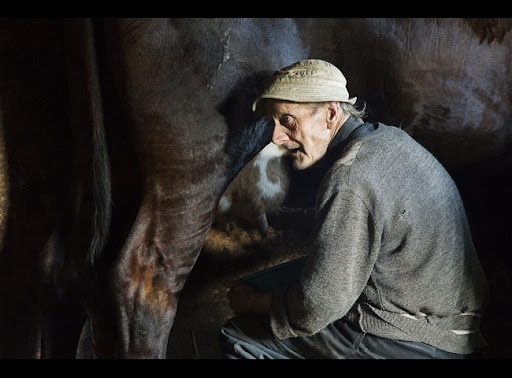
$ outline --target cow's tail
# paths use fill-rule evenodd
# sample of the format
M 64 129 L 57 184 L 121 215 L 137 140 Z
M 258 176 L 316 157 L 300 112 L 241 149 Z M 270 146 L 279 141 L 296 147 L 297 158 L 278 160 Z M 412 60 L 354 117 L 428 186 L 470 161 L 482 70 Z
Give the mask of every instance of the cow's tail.
M 92 119 L 93 131 L 93 154 L 92 158 L 93 178 L 92 183 L 93 209 L 91 227 L 91 239 L 89 249 L 89 256 L 91 265 L 93 264 L 96 257 L 104 248 L 108 235 L 111 221 L 112 209 L 111 182 L 111 172 L 104 123 L 103 109 L 99 73 L 95 50 L 94 35 L 94 30 L 92 20 L 87 20 L 88 50 L 90 52 L 91 70 L 90 74 L 91 90 L 91 109 L 93 109 Z
M 86 263 L 93 264 L 100 253 L 104 249 L 110 228 L 112 208 L 111 187 L 111 175 L 104 121 L 104 115 L 93 21 L 89 19 L 66 19 L 61 21 L 66 49 L 68 73 L 70 120 L 72 127 L 72 144 L 74 148 L 74 155 L 75 173 L 81 176 L 76 178 L 79 202 L 88 205 L 84 206 L 78 205 L 78 210 L 87 220 L 83 225 L 89 227 L 88 248 L 84 257 Z
M 95 123 L 93 132 L 93 210 L 91 228 L 91 238 L 89 250 L 90 254 L 90 263 L 93 264 L 96 257 L 101 251 L 104 248 L 109 231 L 111 220 L 112 206 L 110 161 L 109 163 L 108 151 L 103 123 Z

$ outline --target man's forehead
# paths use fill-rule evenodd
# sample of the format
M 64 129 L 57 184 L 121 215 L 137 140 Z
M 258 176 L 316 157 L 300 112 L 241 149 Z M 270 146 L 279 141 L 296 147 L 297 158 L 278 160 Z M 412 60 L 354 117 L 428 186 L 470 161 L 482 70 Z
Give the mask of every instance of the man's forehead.
M 292 113 L 301 112 L 307 110 L 312 106 L 308 103 L 301 103 L 283 100 L 270 99 L 266 101 L 265 107 L 267 114 L 278 115 L 288 113 Z

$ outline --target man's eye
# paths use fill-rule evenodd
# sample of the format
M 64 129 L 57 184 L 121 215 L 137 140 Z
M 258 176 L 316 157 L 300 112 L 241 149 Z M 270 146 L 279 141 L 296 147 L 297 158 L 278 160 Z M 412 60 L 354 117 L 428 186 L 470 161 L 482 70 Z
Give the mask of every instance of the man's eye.
M 280 123 L 285 126 L 290 126 L 292 121 L 292 117 L 290 116 L 283 116 L 282 118 L 281 116 Z

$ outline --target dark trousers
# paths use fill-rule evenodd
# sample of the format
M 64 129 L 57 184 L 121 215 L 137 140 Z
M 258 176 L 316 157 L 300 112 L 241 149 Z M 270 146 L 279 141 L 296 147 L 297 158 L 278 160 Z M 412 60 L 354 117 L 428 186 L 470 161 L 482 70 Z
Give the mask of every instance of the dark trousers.
M 450 353 L 429 345 L 417 342 L 395 340 L 378 337 L 361 331 L 349 323 L 342 320 L 334 322 L 313 336 L 298 337 L 281 340 L 277 339 L 271 332 L 269 318 L 265 316 L 246 316 L 231 318 L 221 330 L 220 339 L 220 347 L 227 359 L 460 359 L 469 358 L 469 356 Z

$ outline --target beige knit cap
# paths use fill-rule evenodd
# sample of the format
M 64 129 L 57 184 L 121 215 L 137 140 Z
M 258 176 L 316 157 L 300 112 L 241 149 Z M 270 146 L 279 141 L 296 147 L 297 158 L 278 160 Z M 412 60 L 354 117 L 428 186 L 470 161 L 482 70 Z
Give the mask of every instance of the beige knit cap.
M 314 102 L 337 101 L 355 104 L 357 97 L 349 98 L 349 94 L 346 86 L 347 82 L 345 77 L 339 69 L 330 63 L 319 59 L 310 59 L 297 62 L 273 73 L 270 84 L 258 98 L 254 102 L 252 108 L 255 112 L 258 101 L 264 98 L 269 98 L 299 102 Z

